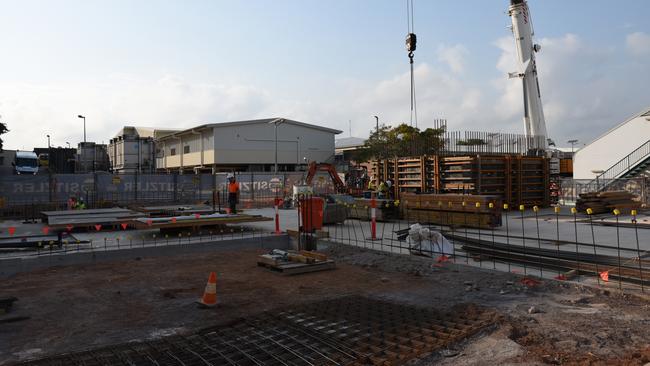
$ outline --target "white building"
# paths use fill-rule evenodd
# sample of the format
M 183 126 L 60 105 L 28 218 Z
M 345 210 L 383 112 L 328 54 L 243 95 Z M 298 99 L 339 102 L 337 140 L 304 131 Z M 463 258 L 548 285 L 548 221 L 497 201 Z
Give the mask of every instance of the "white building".
M 141 173 L 150 173 L 155 171 L 155 139 L 179 130 L 165 129 L 166 130 L 143 127 L 124 126 L 109 142 L 108 149 L 111 171 L 118 173 L 133 173 L 137 171 Z
M 573 169 L 574 179 L 594 179 L 597 175 L 604 173 L 602 178 L 609 179 L 617 178 L 625 175 L 639 166 L 646 163 L 650 157 L 650 110 L 647 109 L 635 115 L 618 125 L 579 150 L 575 152 L 573 160 Z
M 335 148 L 334 137 L 342 131 L 287 119 L 270 118 L 266 119 L 206 124 L 173 133 L 156 139 L 156 170 L 169 172 L 230 171 L 274 171 L 276 148 L 277 154 L 278 171 L 295 171 L 312 161 L 322 162 L 333 161 Z M 277 127 L 277 145 L 275 135 Z

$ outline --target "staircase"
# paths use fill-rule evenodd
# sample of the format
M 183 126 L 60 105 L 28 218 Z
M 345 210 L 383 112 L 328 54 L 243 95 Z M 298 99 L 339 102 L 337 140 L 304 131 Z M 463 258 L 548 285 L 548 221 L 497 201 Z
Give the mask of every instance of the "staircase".
M 646 176 L 650 177 L 650 139 L 632 152 L 620 160 L 587 184 L 584 186 L 589 187 L 590 191 L 604 191 L 620 179 L 628 179 L 641 176 Z

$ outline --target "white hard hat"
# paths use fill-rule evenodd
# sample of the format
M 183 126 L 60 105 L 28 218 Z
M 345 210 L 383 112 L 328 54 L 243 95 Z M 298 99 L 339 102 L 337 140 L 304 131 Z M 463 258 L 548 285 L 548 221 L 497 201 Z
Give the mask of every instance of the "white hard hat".
M 226 178 L 229 179 L 234 178 L 234 175 L 232 173 L 228 173 Z

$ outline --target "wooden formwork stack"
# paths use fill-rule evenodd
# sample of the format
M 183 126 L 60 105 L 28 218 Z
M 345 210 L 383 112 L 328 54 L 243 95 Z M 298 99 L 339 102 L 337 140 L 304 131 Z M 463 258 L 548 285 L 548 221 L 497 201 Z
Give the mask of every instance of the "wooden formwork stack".
M 397 197 L 404 193 L 448 193 L 482 195 L 499 195 L 504 202 L 511 205 L 548 206 L 550 202 L 549 179 L 549 163 L 547 158 L 539 157 L 528 157 L 516 155 L 466 156 L 442 156 L 428 156 L 388 159 L 373 162 L 372 170 L 377 182 L 390 178 L 394 182 Z
M 403 217 L 411 222 L 484 228 L 493 228 L 501 226 L 502 201 L 500 197 L 495 195 L 479 195 L 445 194 L 424 194 L 402 193 L 401 198 L 401 208 Z

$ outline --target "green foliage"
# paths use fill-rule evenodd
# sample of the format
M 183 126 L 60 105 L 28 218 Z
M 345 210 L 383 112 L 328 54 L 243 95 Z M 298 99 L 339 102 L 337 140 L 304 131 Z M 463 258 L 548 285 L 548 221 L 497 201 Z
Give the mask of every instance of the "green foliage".
M 437 154 L 444 145 L 443 135 L 446 129 L 442 128 L 438 129 L 428 128 L 422 131 L 416 128 L 403 123 L 393 128 L 385 125 L 380 126 L 379 131 L 373 130 L 363 147 L 354 154 L 354 160 L 361 162 L 377 159 L 412 156 L 429 155 Z
M 465 140 L 461 140 L 457 142 L 457 145 L 462 146 L 476 146 L 485 145 L 488 143 L 482 139 L 472 138 Z
M 9 131 L 5 123 L 0 122 L 0 135 L 4 134 L 8 132 L 10 132 Z M 0 137 L 0 152 L 3 151 L 3 141 Z

